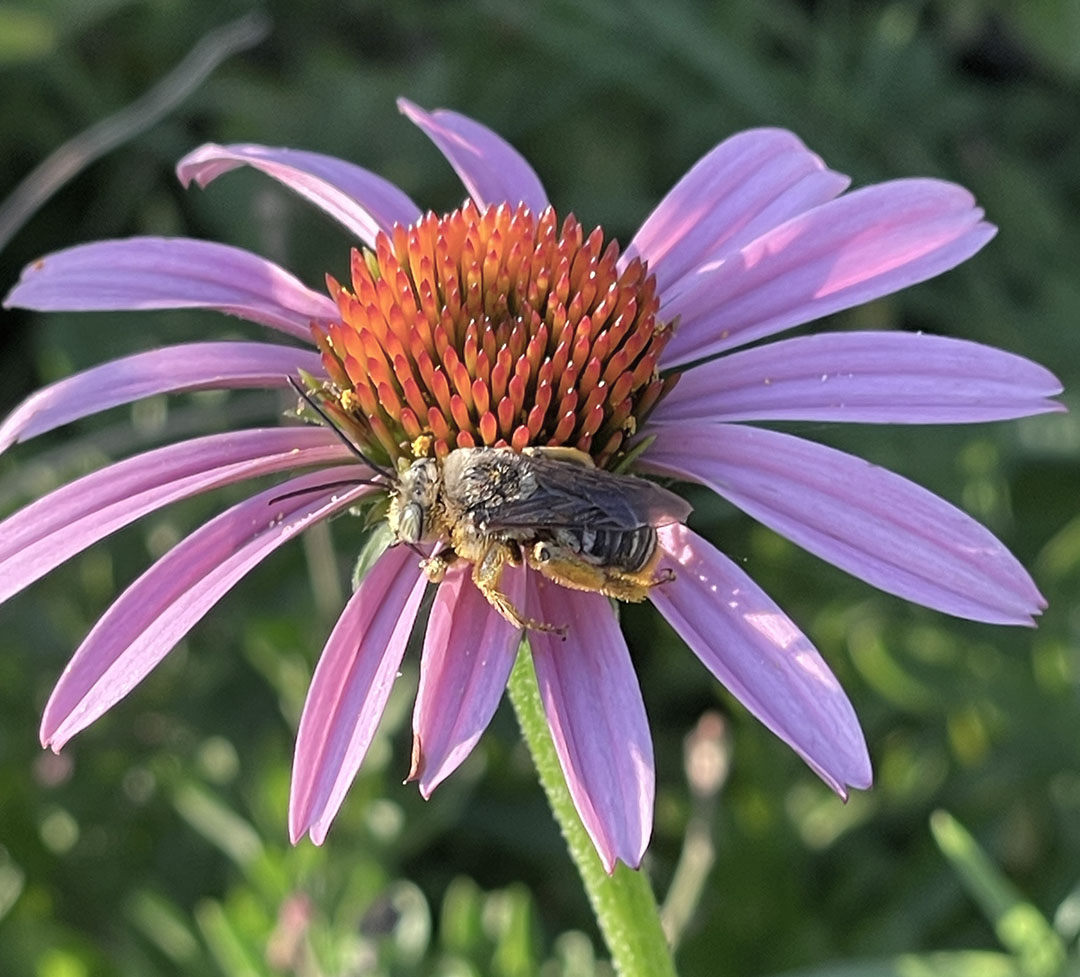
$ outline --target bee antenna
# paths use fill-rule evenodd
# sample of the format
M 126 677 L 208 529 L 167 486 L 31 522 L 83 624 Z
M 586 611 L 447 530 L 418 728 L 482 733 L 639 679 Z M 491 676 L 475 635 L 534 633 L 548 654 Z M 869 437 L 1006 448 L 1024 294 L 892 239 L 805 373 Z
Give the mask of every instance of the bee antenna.
M 325 423 L 339 438 L 353 454 L 370 467 L 378 474 L 389 481 L 394 482 L 394 474 L 376 463 L 363 453 L 311 394 L 292 376 L 286 376 L 287 381 L 297 394 Z M 353 484 L 365 484 L 364 480 L 358 480 Z
M 273 505 L 279 502 L 304 495 L 328 490 L 341 487 L 350 487 L 358 485 L 366 485 L 380 487 L 382 483 L 376 482 L 370 479 L 362 479 L 358 478 L 335 481 L 292 491 L 276 496 L 268 501 L 268 505 Z

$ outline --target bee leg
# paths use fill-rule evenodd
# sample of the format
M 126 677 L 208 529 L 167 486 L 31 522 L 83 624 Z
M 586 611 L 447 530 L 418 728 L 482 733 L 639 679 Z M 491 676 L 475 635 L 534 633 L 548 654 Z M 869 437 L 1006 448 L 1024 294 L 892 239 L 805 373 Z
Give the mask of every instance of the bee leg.
M 650 581 L 648 585 L 650 588 L 672 582 L 676 579 L 677 575 L 671 567 L 666 567 L 661 569 L 655 578 Z
M 540 542 L 525 553 L 528 565 L 560 585 L 573 589 L 596 592 L 627 602 L 642 602 L 651 588 L 674 580 L 676 575 L 670 568 L 663 568 L 654 578 L 653 567 L 661 555 L 659 550 L 643 569 L 631 573 L 608 567 L 600 567 L 587 563 L 573 551 L 545 542 Z
M 505 565 L 509 562 L 513 562 L 513 553 L 508 548 L 498 545 L 491 545 L 473 567 L 472 578 L 477 587 L 496 611 L 515 628 L 558 633 L 565 639 L 567 630 L 566 626 L 557 626 L 525 617 L 498 588 Z
M 456 561 L 457 555 L 453 549 L 447 548 L 420 562 L 420 567 L 430 582 L 437 584 L 441 582 L 450 566 Z

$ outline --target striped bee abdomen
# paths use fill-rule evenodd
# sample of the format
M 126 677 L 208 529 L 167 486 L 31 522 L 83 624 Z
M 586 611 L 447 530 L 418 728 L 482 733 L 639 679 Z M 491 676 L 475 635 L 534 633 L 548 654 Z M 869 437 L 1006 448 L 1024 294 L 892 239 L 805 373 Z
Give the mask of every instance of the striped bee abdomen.
M 654 555 L 657 544 L 657 534 L 655 528 L 647 525 L 628 530 L 594 529 L 583 527 L 560 527 L 552 532 L 552 542 L 557 546 L 573 552 L 589 563 L 600 566 L 610 567 L 629 573 L 635 573 L 643 569 Z

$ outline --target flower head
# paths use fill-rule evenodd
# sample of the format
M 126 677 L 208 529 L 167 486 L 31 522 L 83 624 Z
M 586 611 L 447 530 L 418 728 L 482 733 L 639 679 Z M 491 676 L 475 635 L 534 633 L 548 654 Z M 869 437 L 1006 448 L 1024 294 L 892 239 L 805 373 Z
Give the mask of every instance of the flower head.
M 788 132 L 762 128 L 730 137 L 705 156 L 662 201 L 624 251 L 569 216 L 559 222 L 535 173 L 515 150 L 482 125 L 448 110 L 428 113 L 403 100 L 402 111 L 430 136 L 461 177 L 471 199 L 449 215 L 425 214 L 394 186 L 357 166 L 312 153 L 245 145 L 201 147 L 179 163 L 180 179 L 204 184 L 241 165 L 256 167 L 325 209 L 359 240 L 346 286 L 329 278 L 329 296 L 310 289 L 279 267 L 246 251 L 197 240 L 148 238 L 91 243 L 49 256 L 28 267 L 4 304 L 43 310 L 209 307 L 258 322 L 317 349 L 276 342 L 201 342 L 152 350 L 79 373 L 31 395 L 0 427 L 0 449 L 104 408 L 160 392 L 247 386 L 280 387 L 301 374 L 313 378 L 334 426 L 391 479 L 419 459 L 446 459 L 457 447 L 572 448 L 601 470 L 620 468 L 704 484 L 809 551 L 885 590 L 950 614 L 993 623 L 1029 624 L 1045 605 L 1030 577 L 997 539 L 959 510 L 899 476 L 809 440 L 743 423 L 780 420 L 929 423 L 997 420 L 1056 410 L 1057 379 L 1033 362 L 973 343 L 910 333 L 841 332 L 749 344 L 939 274 L 976 253 L 995 233 L 965 189 L 933 179 L 899 180 L 844 194 L 847 183 Z M 124 460 L 55 491 L 0 524 L 0 598 L 4 600 L 96 540 L 166 503 L 248 477 L 312 469 L 232 507 L 175 546 L 117 599 L 74 654 L 45 709 L 41 741 L 56 750 L 130 691 L 237 580 L 276 547 L 316 521 L 385 493 L 387 485 L 327 427 L 290 426 L 245 430 L 182 442 Z M 565 630 L 528 632 L 542 700 L 574 801 L 605 865 L 639 863 L 652 828 L 653 756 L 641 694 L 617 621 L 598 585 L 571 590 L 534 571 L 514 540 L 497 592 L 529 621 L 562 623 Z M 851 704 L 807 637 L 741 569 L 679 521 L 654 520 L 658 575 L 646 595 L 710 670 L 839 794 L 871 783 L 869 756 Z M 347 603 L 315 670 L 298 734 L 290 809 L 290 834 L 322 841 L 372 740 L 430 580 L 414 550 L 399 544 L 384 551 Z M 426 625 L 414 716 L 414 774 L 425 797 L 465 759 L 487 725 L 502 694 L 522 634 L 462 566 L 450 562 L 441 577 Z
M 492 204 L 482 212 L 472 202 L 442 218 L 430 213 L 408 227 L 396 225 L 391 236 L 379 235 L 374 253 L 353 251 L 351 291 L 330 278 L 328 287 L 341 312 L 338 322 L 312 328 L 334 387 L 342 425 L 373 454 L 413 460 L 409 445 L 421 437 L 439 458 L 458 447 L 508 446 L 519 452 L 530 446 L 571 446 L 590 454 L 598 466 L 609 465 L 669 384 L 660 378 L 657 366 L 671 327 L 658 321 L 655 281 L 639 258 L 618 269 L 616 245 L 605 246 L 600 228 L 585 238 L 581 225 L 570 215 L 559 228 L 551 206 L 535 217 L 526 205 Z

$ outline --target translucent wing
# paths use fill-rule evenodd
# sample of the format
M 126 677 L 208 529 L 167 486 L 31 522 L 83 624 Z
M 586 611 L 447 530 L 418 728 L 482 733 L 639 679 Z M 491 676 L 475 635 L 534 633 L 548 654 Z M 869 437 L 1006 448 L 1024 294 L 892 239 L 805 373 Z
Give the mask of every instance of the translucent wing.
M 684 521 L 693 509 L 683 498 L 652 482 L 632 475 L 622 475 L 536 454 L 521 459 L 535 478 L 535 488 L 530 494 L 504 500 L 485 522 L 489 530 L 536 527 L 584 527 L 597 529 L 626 531 L 648 526 L 655 527 Z

